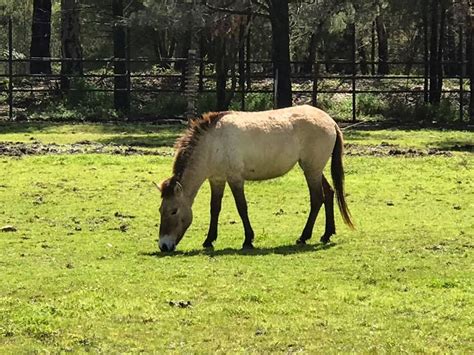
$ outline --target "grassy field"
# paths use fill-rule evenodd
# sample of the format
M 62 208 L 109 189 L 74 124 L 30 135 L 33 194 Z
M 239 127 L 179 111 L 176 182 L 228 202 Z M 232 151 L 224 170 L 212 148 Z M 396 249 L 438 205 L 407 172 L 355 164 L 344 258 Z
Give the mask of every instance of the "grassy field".
M 337 213 L 338 233 L 327 247 L 318 243 L 325 221 L 322 213 L 318 219 L 313 240 L 305 247 L 293 245 L 306 221 L 308 198 L 304 179 L 298 168 L 282 178 L 248 185 L 249 214 L 256 234 L 255 251 L 240 251 L 243 235 L 242 225 L 227 188 L 221 219 L 220 234 L 212 253 L 200 249 L 208 227 L 209 187 L 204 185 L 194 205 L 194 222 L 173 256 L 157 253 L 157 239 L 159 195 L 152 183 L 170 175 L 172 158 L 168 156 L 93 154 L 0 157 L 0 227 L 13 226 L 14 231 L 0 233 L 0 353 L 86 351 L 110 353 L 132 352 L 205 353 L 270 353 L 404 352 L 473 353 L 474 282 L 473 154 L 455 148 L 472 145 L 473 133 L 463 132 L 385 130 L 381 131 L 347 131 L 347 143 L 372 146 L 384 142 L 402 147 L 447 149 L 452 156 L 346 156 L 348 202 L 358 228 L 354 233 L 345 227 Z M 131 145 L 147 149 L 168 151 L 180 129 L 154 126 L 26 125 L 0 125 L 0 141 L 72 144 L 82 141 Z

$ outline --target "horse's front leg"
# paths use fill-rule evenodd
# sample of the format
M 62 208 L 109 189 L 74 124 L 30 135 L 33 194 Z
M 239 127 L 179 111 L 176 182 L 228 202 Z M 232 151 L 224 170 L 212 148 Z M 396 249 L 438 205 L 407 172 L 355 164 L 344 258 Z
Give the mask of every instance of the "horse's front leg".
M 244 192 L 244 181 L 242 180 L 240 181 L 228 181 L 228 182 L 233 194 L 238 212 L 242 220 L 245 232 L 245 239 L 243 245 L 243 249 L 252 249 L 253 247 L 254 232 L 251 226 L 248 216 L 248 211 L 247 204 Z
M 211 191 L 210 214 L 210 223 L 208 232 L 207 237 L 203 244 L 203 248 L 213 248 L 213 242 L 217 239 L 218 229 L 218 220 L 221 209 L 222 198 L 224 193 L 225 185 L 225 181 L 213 180 L 209 180 L 210 184 Z
M 336 233 L 335 221 L 334 216 L 334 191 L 333 189 L 323 174 L 322 179 L 322 183 L 324 199 L 325 212 L 326 218 L 326 222 L 325 231 L 320 241 L 323 243 L 328 243 L 332 235 Z

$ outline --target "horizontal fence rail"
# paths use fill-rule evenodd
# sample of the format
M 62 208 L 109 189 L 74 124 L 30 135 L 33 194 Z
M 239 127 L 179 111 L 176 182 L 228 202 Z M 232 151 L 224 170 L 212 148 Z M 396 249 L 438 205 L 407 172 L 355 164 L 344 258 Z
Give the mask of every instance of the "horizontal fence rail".
M 69 93 L 103 92 L 108 93 L 127 91 L 131 93 L 146 93 L 150 94 L 171 93 L 185 94 L 187 58 L 169 58 L 157 60 L 142 58 L 132 60 L 111 58 L 80 59 L 68 60 L 81 63 L 106 64 L 111 67 L 100 66 L 94 69 L 85 70 L 83 74 L 63 74 L 59 73 L 27 74 L 25 66 L 32 60 L 41 60 L 53 63 L 62 63 L 66 60 L 59 58 L 27 58 L 17 59 L 0 59 L 0 64 L 7 68 L 0 75 L 0 93 L 7 93 L 8 113 L 9 119 L 13 119 L 15 108 L 15 94 L 28 93 L 49 93 L 53 95 L 63 95 L 58 84 L 65 77 L 71 80 L 77 79 L 90 80 L 95 87 L 68 88 Z M 309 73 L 292 72 L 293 95 L 308 95 L 312 104 L 316 105 L 320 94 L 343 94 L 354 95 L 352 120 L 356 119 L 357 112 L 356 103 L 356 94 L 398 94 L 427 95 L 427 89 L 425 82 L 430 78 L 426 75 L 420 75 L 419 71 L 412 75 L 384 75 L 320 73 L 314 71 Z M 241 109 L 245 109 L 245 95 L 259 93 L 273 95 L 275 85 L 271 61 L 251 61 L 250 64 L 267 68 L 253 71 L 248 66 L 244 72 L 237 73 L 234 78 L 227 78 L 227 91 L 232 85 L 232 79 L 239 84 L 233 86 L 235 94 L 242 95 Z M 208 93 L 216 93 L 216 73 L 209 73 L 207 66 L 215 66 L 210 61 L 196 59 L 198 69 L 196 73 L 198 85 L 197 94 Z M 469 79 L 460 75 L 444 75 L 443 79 L 451 83 L 451 88 L 442 89 L 441 94 L 457 94 L 460 110 L 460 120 L 464 115 L 463 108 L 466 97 L 470 92 L 466 87 L 469 83 Z M 361 63 L 342 60 L 326 61 L 315 62 L 312 68 L 324 65 L 346 64 L 359 67 Z M 126 61 L 128 69 L 125 74 L 113 74 L 113 63 Z M 124 77 L 129 83 L 129 88 L 113 88 L 113 79 Z M 441 62 L 442 65 L 454 64 L 465 67 L 466 62 Z M 426 67 L 426 62 L 412 62 L 413 66 Z M 179 64 L 183 68 L 178 72 L 169 69 Z M 16 66 L 22 64 L 24 72 L 15 72 Z M 405 62 L 388 62 L 389 65 L 407 65 Z M 132 69 L 132 63 L 141 64 L 144 68 Z M 164 72 L 158 73 L 150 72 L 156 67 Z M 304 63 L 292 62 L 292 68 Z M 6 79 L 7 85 L 1 83 L 1 79 Z M 398 87 L 393 89 L 396 82 Z M 460 69 L 461 74 L 465 69 Z M 152 80 L 162 81 L 157 83 Z M 452 88 L 455 82 L 456 88 Z M 364 84 L 361 89 L 360 83 Z

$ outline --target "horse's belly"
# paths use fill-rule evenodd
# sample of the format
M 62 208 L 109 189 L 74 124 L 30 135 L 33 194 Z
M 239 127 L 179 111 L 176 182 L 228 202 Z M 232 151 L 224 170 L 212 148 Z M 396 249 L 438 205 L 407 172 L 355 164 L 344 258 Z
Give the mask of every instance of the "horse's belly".
M 292 169 L 295 164 L 293 163 L 292 165 L 284 167 L 285 168 L 279 167 L 268 167 L 257 169 L 250 168 L 245 170 L 243 176 L 244 180 L 265 180 L 274 178 L 279 177 L 285 174 Z
M 298 160 L 298 155 L 296 150 L 292 146 L 285 150 L 281 147 L 272 151 L 268 149 L 264 149 L 256 154 L 254 153 L 247 156 L 244 160 L 243 178 L 247 180 L 262 180 L 275 178 L 283 175 L 292 169 Z

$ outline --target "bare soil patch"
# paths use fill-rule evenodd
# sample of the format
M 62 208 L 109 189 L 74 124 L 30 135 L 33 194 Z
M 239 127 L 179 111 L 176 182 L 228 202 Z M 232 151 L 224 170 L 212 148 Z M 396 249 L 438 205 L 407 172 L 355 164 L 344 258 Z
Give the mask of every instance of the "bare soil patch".
M 446 150 L 442 150 L 433 148 L 427 149 L 407 148 L 403 148 L 398 145 L 391 144 L 383 142 L 381 144 L 375 145 L 361 145 L 349 143 L 350 144 L 345 144 L 345 154 L 352 156 L 393 156 L 416 157 L 430 156 L 435 155 L 440 156 L 446 156 L 450 157 L 453 156 L 452 152 Z
M 164 156 L 171 155 L 170 153 L 161 151 L 144 149 L 128 146 L 118 145 L 111 143 L 105 144 L 86 141 L 80 142 L 73 144 L 46 144 L 36 141 L 31 143 L 17 142 L 0 142 L 0 156 L 9 156 L 18 157 L 32 155 L 65 154 L 102 154 L 125 155 L 155 155 Z
M 6 156 L 19 157 L 33 155 L 82 154 L 101 154 L 124 155 L 147 155 L 172 156 L 172 152 L 166 152 L 135 147 L 110 143 L 105 144 L 87 141 L 84 141 L 73 144 L 46 144 L 36 141 L 26 143 L 22 142 L 0 142 L 0 156 Z M 375 145 L 361 145 L 349 143 L 345 145 L 345 154 L 351 156 L 393 156 L 416 157 L 430 156 L 435 155 L 440 156 L 453 156 L 452 152 L 447 150 L 433 149 L 403 148 L 397 145 L 382 142 L 381 144 Z M 463 151 L 472 151 L 472 147 Z

